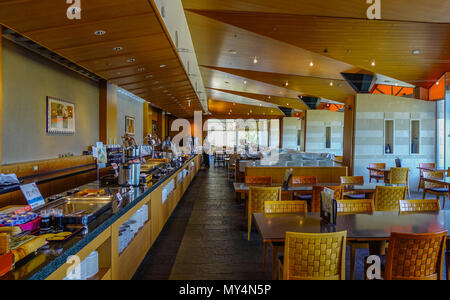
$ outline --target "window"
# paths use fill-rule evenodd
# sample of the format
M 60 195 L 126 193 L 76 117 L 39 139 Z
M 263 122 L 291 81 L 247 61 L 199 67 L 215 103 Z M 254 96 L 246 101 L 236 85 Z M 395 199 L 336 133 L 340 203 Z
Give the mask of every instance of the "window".
M 273 123 L 268 120 L 234 120 L 230 119 L 224 120 L 214 120 L 212 119 L 208 121 L 207 129 L 208 131 L 208 141 L 212 146 L 221 147 L 225 146 L 226 147 L 232 149 L 237 146 L 241 149 L 247 149 L 256 151 L 261 147 L 269 147 L 269 141 L 270 143 L 270 147 L 278 147 L 279 141 L 279 123 Z M 271 124 L 269 129 L 269 123 Z
M 411 120 L 411 154 L 419 154 L 420 152 L 420 120 Z
M 393 154 L 394 152 L 394 120 L 385 120 L 384 133 L 385 144 L 384 151 L 385 154 Z
M 331 149 L 331 127 L 326 127 L 326 144 L 325 148 L 327 149 Z

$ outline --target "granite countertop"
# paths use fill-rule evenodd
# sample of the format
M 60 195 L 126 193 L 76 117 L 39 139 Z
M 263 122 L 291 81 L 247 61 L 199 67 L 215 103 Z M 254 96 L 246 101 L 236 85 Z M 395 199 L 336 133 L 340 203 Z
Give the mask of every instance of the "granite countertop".
M 65 264 L 69 257 L 76 254 L 125 214 L 129 211 L 152 192 L 167 181 L 173 174 L 183 168 L 193 160 L 196 156 L 193 156 L 180 167 L 167 174 L 152 185 L 148 187 L 142 187 L 136 188 L 131 192 L 122 195 L 123 199 L 118 208 L 111 209 L 104 213 L 90 224 L 83 233 L 79 233 L 65 242 L 49 243 L 49 247 L 41 248 L 36 254 L 31 256 L 23 261 L 19 262 L 15 269 L 0 278 L 0 280 L 44 280 L 60 267 Z M 81 189 L 91 186 L 97 182 L 81 187 Z M 112 206 L 117 208 L 117 200 Z M 115 187 L 107 186 L 112 189 L 121 187 Z

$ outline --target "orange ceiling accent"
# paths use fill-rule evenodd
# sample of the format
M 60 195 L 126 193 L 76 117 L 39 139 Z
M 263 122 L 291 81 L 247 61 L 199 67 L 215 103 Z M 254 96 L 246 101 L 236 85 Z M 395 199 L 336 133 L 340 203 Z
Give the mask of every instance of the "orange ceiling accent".
M 372 89 L 371 93 L 376 94 L 382 94 L 395 96 L 402 97 L 413 97 L 414 95 L 414 88 L 409 87 L 405 87 L 390 85 L 386 85 L 376 84 Z
M 335 104 L 331 103 L 325 103 L 321 102 L 317 108 L 317 109 L 322 110 L 334 111 L 335 112 L 342 111 L 344 109 L 344 105 Z
M 446 85 L 446 77 L 447 75 L 446 74 L 440 78 L 429 90 L 429 99 L 430 101 L 435 100 L 440 100 L 445 99 L 445 95 L 446 93 L 445 89 Z

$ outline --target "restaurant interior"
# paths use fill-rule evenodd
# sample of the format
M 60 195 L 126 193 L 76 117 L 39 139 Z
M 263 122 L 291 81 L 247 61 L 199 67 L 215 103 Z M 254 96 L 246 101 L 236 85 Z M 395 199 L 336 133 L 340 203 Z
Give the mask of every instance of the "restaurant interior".
M 450 0 L 320 0 L 9 0 L 0 3 L 0 280 L 447 280 L 450 269 L 450 250 L 446 250 L 450 218 Z

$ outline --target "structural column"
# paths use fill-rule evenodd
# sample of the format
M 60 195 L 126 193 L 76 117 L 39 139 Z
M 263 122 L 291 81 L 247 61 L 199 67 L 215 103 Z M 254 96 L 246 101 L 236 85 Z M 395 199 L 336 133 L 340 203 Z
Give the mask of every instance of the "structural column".
M 3 82 L 2 75 L 3 71 L 2 64 L 2 51 L 3 47 L 2 42 L 2 27 L 0 24 L 0 165 L 2 161 L 2 113 L 3 101 L 2 103 L 3 97 L 3 93 L 2 86 Z
M 354 157 L 355 125 L 356 103 L 355 96 L 352 96 L 346 99 L 345 105 L 344 120 L 343 145 L 343 164 L 348 167 L 349 176 L 353 175 L 354 161 Z
M 99 93 L 99 137 L 100 141 L 106 144 L 121 144 L 117 132 L 117 87 L 114 85 L 109 83 L 105 80 L 100 80 Z

